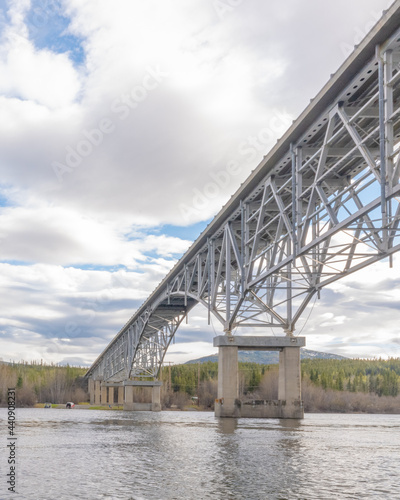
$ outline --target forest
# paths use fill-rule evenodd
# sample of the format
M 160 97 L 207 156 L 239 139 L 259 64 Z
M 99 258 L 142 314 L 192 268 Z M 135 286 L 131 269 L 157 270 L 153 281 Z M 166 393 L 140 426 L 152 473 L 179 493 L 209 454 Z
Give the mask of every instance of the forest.
M 87 390 L 87 382 L 83 377 L 87 370 L 87 368 L 51 365 L 23 362 L 18 363 L 0 363 L 0 406 L 6 406 L 7 392 L 7 388 L 16 388 L 17 400 L 17 405 L 29 407 L 38 402 L 42 403 L 47 402 L 62 403 L 68 401 L 86 401 L 88 397 Z
M 378 359 L 369 360 L 357 359 L 333 360 L 329 359 L 306 359 L 301 362 L 302 382 L 302 396 L 306 412 L 351 412 L 400 413 L 400 357 L 386 360 Z M 5 406 L 8 387 L 16 387 L 18 405 L 23 406 L 32 406 L 36 403 L 62 403 L 69 401 L 84 403 L 88 402 L 87 383 L 84 377 L 87 368 L 50 365 L 20 362 L 12 364 L 0 363 L 0 406 Z M 194 406 L 204 410 L 212 410 L 217 393 L 217 384 L 218 364 L 213 362 L 164 366 L 160 377 L 163 381 L 162 402 L 164 409 Z M 262 365 L 254 363 L 239 363 L 239 397 L 243 400 L 278 399 L 278 365 Z M 146 398 L 145 391 L 139 392 L 137 397 Z
M 306 412 L 332 411 L 337 412 L 353 412 L 400 413 L 400 357 L 387 360 L 377 359 L 372 360 L 356 359 L 333 360 L 329 359 L 306 359 L 301 362 L 302 384 L 302 396 Z M 188 364 L 165 367 L 162 376 L 163 382 L 171 397 L 180 395 L 180 401 L 186 393 L 191 397 L 198 397 L 199 406 L 212 408 L 217 391 L 217 363 L 208 362 L 201 364 Z M 278 399 L 278 365 L 262 365 L 254 363 L 239 363 L 239 398 L 243 400 L 262 399 Z

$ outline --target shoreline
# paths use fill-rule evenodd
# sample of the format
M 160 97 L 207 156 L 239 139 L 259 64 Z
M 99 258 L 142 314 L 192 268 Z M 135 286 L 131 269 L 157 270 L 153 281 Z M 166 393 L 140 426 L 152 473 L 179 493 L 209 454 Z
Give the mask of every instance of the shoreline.
M 400 415 L 400 407 L 398 411 L 388 412 L 372 412 L 374 411 L 367 412 L 359 411 L 349 412 L 331 410 L 321 411 L 305 411 L 305 414 L 342 414 L 365 415 Z M 98 410 L 103 411 L 124 411 L 122 405 L 106 406 L 85 404 L 76 404 L 72 410 L 89 410 L 94 411 Z M 188 406 L 182 409 L 176 408 L 165 408 L 160 411 L 177 412 L 181 411 L 186 412 L 204 412 L 213 413 L 214 409 L 193 407 Z M 52 404 L 52 408 L 44 408 L 44 403 L 38 403 L 33 406 L 16 407 L 19 409 L 36 409 L 59 410 L 66 410 L 70 411 L 72 409 L 67 409 L 64 404 Z

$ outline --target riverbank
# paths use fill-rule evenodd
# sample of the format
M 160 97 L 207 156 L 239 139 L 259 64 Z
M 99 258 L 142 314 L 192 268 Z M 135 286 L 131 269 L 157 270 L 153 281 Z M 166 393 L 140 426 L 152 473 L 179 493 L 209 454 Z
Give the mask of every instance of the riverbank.
M 73 410 L 92 410 L 119 411 L 123 410 L 123 405 L 91 405 L 88 403 L 79 403 L 74 406 Z M 163 411 L 184 411 L 205 412 L 209 412 L 214 411 L 209 408 L 203 408 L 196 406 L 189 406 L 182 408 L 164 408 Z M 52 404 L 50 408 L 45 409 L 66 409 L 66 404 Z M 37 403 L 32 407 L 38 409 L 45 408 L 45 403 Z
M 400 414 L 400 406 L 398 407 L 391 407 L 386 410 L 388 411 L 379 411 L 374 408 L 369 408 L 365 410 L 360 409 L 348 410 L 339 409 L 335 408 L 331 409 L 315 409 L 305 410 L 305 414 L 350 414 L 348 415 L 357 414 L 371 414 L 394 415 Z M 90 410 L 113 411 L 123 411 L 123 405 L 91 405 L 88 403 L 81 403 L 75 405 L 73 409 L 76 410 Z M 176 407 L 174 408 L 163 408 L 162 411 L 175 412 L 183 411 L 186 412 L 212 413 L 215 411 L 208 407 L 188 406 L 181 408 Z M 52 404 L 50 409 L 66 409 L 66 404 Z M 44 408 L 44 403 L 38 403 L 32 407 L 38 409 Z

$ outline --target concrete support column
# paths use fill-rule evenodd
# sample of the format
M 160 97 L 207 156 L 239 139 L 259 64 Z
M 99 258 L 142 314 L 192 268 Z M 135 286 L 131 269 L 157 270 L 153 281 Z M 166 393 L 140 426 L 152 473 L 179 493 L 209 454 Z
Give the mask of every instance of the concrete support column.
M 114 404 L 114 386 L 110 387 L 108 387 L 108 403 L 110 404 Z
M 133 410 L 133 386 L 129 385 L 126 385 L 125 388 L 125 399 L 123 407 L 124 410 Z
M 300 357 L 300 347 L 283 347 L 280 352 L 279 357 L 279 374 L 278 397 L 280 401 L 285 402 L 282 406 L 282 418 L 304 418 L 304 411 L 301 399 L 301 380 Z
M 99 405 L 101 401 L 101 383 L 99 380 L 95 380 L 97 381 L 94 381 L 94 403 L 95 405 Z
M 240 409 L 237 405 L 239 394 L 238 369 L 238 347 L 229 345 L 225 346 L 219 345 L 218 362 L 218 399 L 215 404 L 215 415 L 218 417 L 236 417 L 240 415 Z
M 89 378 L 88 383 L 88 389 L 90 400 L 90 404 L 92 405 L 94 404 L 95 394 L 95 384 L 93 378 Z
M 119 386 L 118 389 L 118 404 L 120 405 L 124 403 L 124 397 L 125 395 L 124 386 Z
M 215 413 L 216 417 L 281 418 L 305 418 L 301 396 L 300 348 L 305 345 L 305 337 L 280 337 L 242 336 L 221 335 L 214 338 L 214 347 L 218 347 L 219 351 L 218 368 L 218 398 L 215 403 Z M 267 400 L 239 401 L 238 366 L 238 349 L 248 350 L 280 351 L 278 400 Z
M 160 390 L 162 382 L 158 381 L 132 381 L 128 380 L 124 381 L 125 395 L 125 399 L 123 407 L 124 410 L 133 411 L 161 411 Z M 151 388 L 152 390 L 152 402 L 134 402 L 134 387 Z
M 161 411 L 161 400 L 160 396 L 161 392 L 161 386 L 159 385 L 154 385 L 152 388 L 152 411 Z
M 101 404 L 103 405 L 107 403 L 107 386 L 103 385 L 101 387 Z

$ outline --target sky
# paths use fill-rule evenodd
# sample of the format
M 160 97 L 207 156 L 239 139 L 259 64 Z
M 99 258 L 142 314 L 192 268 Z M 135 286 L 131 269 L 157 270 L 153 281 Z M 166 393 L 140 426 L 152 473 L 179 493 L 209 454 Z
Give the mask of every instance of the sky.
M 318 0 L 145 0 L 42 0 L 0 1 L 0 357 L 5 361 L 33 360 L 51 363 L 90 365 L 262 159 L 380 17 L 390 0 L 338 0 L 329 3 Z M 352 357 L 400 357 L 400 258 L 395 256 L 393 269 L 384 261 L 338 282 L 324 290 L 300 320 L 295 333 L 307 336 L 307 348 Z M 223 331 L 216 319 L 208 326 L 203 306 L 197 306 L 179 330 L 165 360 L 178 363 L 213 353 L 212 338 Z M 248 148 L 250 138 L 261 135 L 259 147 Z

